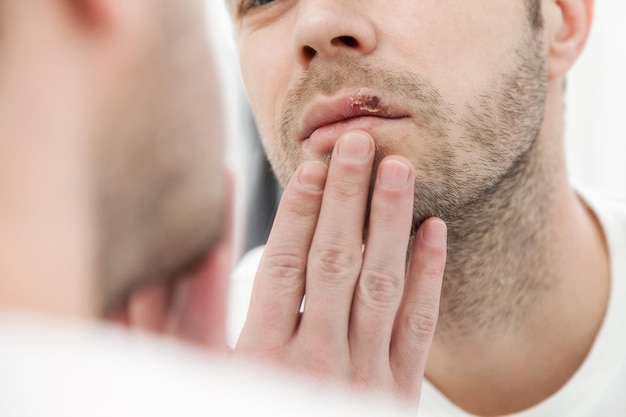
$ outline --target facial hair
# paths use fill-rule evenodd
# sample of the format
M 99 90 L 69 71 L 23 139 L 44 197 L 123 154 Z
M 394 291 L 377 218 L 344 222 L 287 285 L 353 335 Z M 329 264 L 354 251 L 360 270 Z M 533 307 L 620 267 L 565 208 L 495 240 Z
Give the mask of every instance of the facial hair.
M 500 246 L 510 238 L 508 231 L 517 230 L 517 253 L 529 255 L 513 257 L 517 260 L 524 259 L 539 268 L 545 263 L 545 256 L 536 254 L 535 245 L 544 239 L 539 233 L 541 216 L 535 216 L 534 226 L 529 228 L 526 213 L 537 214 L 537 209 L 522 211 L 545 196 L 536 180 L 541 174 L 535 163 L 540 130 L 543 120 L 547 83 L 541 40 L 537 32 L 531 32 L 522 38 L 517 48 L 511 52 L 515 56 L 511 68 L 491 79 L 490 87 L 462 105 L 449 103 L 431 82 L 413 71 L 389 67 L 379 62 L 343 59 L 321 66 L 312 65 L 294 87 L 288 92 L 277 128 L 280 133 L 278 147 L 265 146 L 275 173 L 284 185 L 300 163 L 313 158 L 329 161 L 330 155 L 314 155 L 297 141 L 297 127 L 305 106 L 316 96 L 331 96 L 346 88 L 357 90 L 364 87 L 390 97 L 410 114 L 411 129 L 397 137 L 376 137 L 376 165 L 386 156 L 397 152 L 411 159 L 416 169 L 413 233 L 426 218 L 437 215 L 449 225 L 449 253 L 442 297 L 440 323 L 443 328 L 448 325 L 467 330 L 499 326 L 503 317 L 513 317 L 547 284 L 530 272 L 518 280 L 508 278 L 515 276 L 515 271 L 493 266 L 489 256 L 497 254 L 505 261 L 512 257 Z M 505 214 L 510 224 L 495 226 Z M 519 196 L 526 191 L 528 202 Z M 511 264 L 518 268 L 522 266 L 517 261 Z M 498 296 L 502 306 L 493 300 Z M 510 218 L 513 212 L 519 218 Z

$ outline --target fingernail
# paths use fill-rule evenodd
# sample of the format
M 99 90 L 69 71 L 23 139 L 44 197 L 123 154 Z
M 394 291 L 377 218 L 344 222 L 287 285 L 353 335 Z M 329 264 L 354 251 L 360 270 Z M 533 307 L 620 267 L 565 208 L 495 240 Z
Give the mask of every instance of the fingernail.
M 310 190 L 315 191 L 320 191 L 324 189 L 326 179 L 327 167 L 323 163 L 319 162 L 306 162 L 300 171 L 298 179 L 301 185 Z
M 348 133 L 340 138 L 337 145 L 338 147 L 338 155 L 350 159 L 357 161 L 364 161 L 370 154 L 372 146 L 372 142 L 370 138 L 363 134 L 357 133 Z
M 442 220 L 438 219 L 432 219 L 426 221 L 423 226 L 423 237 L 425 241 L 433 245 L 440 246 L 445 245 L 447 238 L 447 226 Z
M 379 175 L 379 181 L 381 185 L 391 189 L 404 187 L 409 181 L 411 170 L 405 163 L 397 160 L 390 160 L 382 163 Z

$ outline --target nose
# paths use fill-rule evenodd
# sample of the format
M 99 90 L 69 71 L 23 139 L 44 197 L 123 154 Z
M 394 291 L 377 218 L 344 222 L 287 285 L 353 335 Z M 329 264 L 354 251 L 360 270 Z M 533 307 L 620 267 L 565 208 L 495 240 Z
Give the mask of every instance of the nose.
M 298 16 L 294 32 L 295 47 L 299 62 L 305 67 L 309 66 L 313 60 L 333 59 L 342 56 L 365 56 L 376 50 L 377 38 L 376 31 L 372 21 L 356 7 L 359 0 L 301 0 Z

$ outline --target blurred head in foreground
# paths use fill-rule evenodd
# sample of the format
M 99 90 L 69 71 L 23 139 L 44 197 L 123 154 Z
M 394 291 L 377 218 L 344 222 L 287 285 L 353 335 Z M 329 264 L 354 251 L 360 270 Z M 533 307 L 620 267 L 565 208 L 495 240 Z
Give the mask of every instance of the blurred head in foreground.
M 204 21 L 204 1 L 196 0 L 181 2 L 174 0 L 56 0 L 50 1 L 8 0 L 0 2 L 0 255 L 0 308 L 77 316 L 99 316 L 119 306 L 137 288 L 153 282 L 168 282 L 198 273 L 214 275 L 213 300 L 224 300 L 225 273 L 212 263 L 223 233 L 227 190 L 222 163 L 222 103 Z

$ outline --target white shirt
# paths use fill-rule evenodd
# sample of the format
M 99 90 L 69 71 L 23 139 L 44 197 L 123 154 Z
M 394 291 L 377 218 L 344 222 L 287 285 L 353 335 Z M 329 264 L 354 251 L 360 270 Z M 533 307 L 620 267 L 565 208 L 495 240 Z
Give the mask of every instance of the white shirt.
M 515 417 L 626 417 L 626 204 L 609 200 L 589 190 L 579 193 L 598 217 L 606 235 L 611 263 L 611 287 L 606 316 L 598 335 L 588 356 L 574 376 L 555 394 L 536 406 L 523 412 L 514 414 Z M 232 277 L 231 307 L 238 310 L 231 312 L 230 333 L 231 344 L 235 342 L 244 322 L 253 279 L 263 248 L 261 247 L 252 251 L 244 257 Z M 429 382 L 424 380 L 419 411 L 420 417 L 471 417 L 450 401 Z
M 352 416 L 408 415 L 405 407 L 384 397 L 364 396 L 333 386 L 317 384 L 277 370 L 209 355 L 179 343 L 94 323 L 61 321 L 0 311 L 0 417 L 195 417 L 263 415 L 291 417 L 295 415 L 308 417 L 331 416 L 335 417 Z

